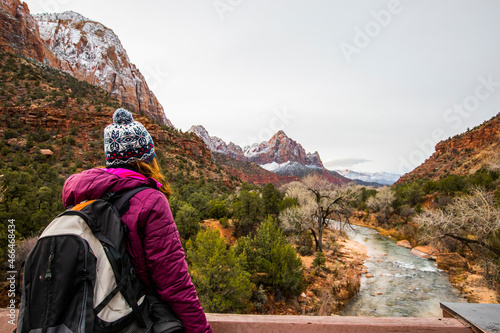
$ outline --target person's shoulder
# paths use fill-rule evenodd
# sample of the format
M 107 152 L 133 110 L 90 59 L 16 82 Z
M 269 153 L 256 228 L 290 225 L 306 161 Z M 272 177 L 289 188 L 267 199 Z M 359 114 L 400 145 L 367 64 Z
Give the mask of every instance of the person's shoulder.
M 141 191 L 134 196 L 139 200 L 146 206 L 155 205 L 161 202 L 166 202 L 167 200 L 165 196 L 160 190 L 150 187 Z

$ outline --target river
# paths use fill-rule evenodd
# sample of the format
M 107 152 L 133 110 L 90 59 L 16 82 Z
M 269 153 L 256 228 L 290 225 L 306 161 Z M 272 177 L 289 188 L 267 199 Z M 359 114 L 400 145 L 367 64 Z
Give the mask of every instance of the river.
M 466 302 L 460 294 L 450 283 L 447 274 L 437 268 L 435 261 L 423 259 L 411 254 L 409 249 L 397 246 L 395 241 L 388 237 L 380 235 L 376 230 L 353 225 L 354 231 L 348 231 L 349 238 L 360 243 L 366 247 L 368 256 L 365 262 L 366 269 L 375 277 L 368 278 L 364 275 L 361 279 L 361 287 L 359 293 L 344 309 L 343 315 L 350 316 L 409 317 L 441 317 L 442 313 L 439 306 L 439 302 Z

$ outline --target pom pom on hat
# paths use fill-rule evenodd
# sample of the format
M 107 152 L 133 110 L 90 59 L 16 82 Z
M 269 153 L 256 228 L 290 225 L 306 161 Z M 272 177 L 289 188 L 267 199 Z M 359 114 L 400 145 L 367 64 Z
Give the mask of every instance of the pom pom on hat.
M 113 117 L 113 121 L 115 124 L 122 125 L 126 125 L 132 123 L 134 120 L 132 115 L 131 112 L 122 108 L 119 108 L 114 112 Z

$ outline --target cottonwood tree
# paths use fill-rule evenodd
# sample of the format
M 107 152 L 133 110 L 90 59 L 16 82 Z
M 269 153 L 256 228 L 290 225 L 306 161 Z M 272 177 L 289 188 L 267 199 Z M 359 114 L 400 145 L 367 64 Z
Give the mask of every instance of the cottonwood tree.
M 299 233 L 309 230 L 314 238 L 316 247 L 316 251 L 322 252 L 323 248 L 323 236 L 324 230 L 329 224 L 330 220 L 335 220 L 343 223 L 347 223 L 351 210 L 349 203 L 355 194 L 352 188 L 336 186 L 324 178 L 316 174 L 305 177 L 301 182 L 295 182 L 291 183 L 285 187 L 287 196 L 298 200 L 299 206 L 291 207 L 286 209 L 280 213 L 280 219 L 282 228 L 284 232 L 293 233 Z
M 489 256 L 496 260 L 500 259 L 500 209 L 494 205 L 494 200 L 491 194 L 481 189 L 477 188 L 469 195 L 456 198 L 446 207 L 442 209 L 426 211 L 416 216 L 415 221 L 421 228 L 423 240 L 429 241 L 442 246 L 450 250 L 451 245 L 448 240 L 451 239 L 466 246 L 474 253 L 485 258 Z
M 388 215 L 394 211 L 393 204 L 396 199 L 394 192 L 390 187 L 382 187 L 377 193 L 375 197 L 369 197 L 366 203 L 369 208 L 375 211 L 380 213 L 382 218 L 384 222 L 387 221 Z

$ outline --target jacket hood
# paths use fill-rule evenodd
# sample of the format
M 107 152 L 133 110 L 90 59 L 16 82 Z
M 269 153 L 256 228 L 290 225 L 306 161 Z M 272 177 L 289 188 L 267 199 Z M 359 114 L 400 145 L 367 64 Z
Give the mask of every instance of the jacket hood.
M 95 168 L 72 175 L 66 180 L 63 188 L 62 197 L 63 203 L 65 207 L 71 207 L 83 201 L 88 200 L 98 199 L 111 192 L 118 192 L 123 190 L 127 190 L 143 186 L 148 186 L 153 188 L 157 188 L 157 183 L 153 178 L 139 179 L 119 176 L 108 172 L 103 169 Z

